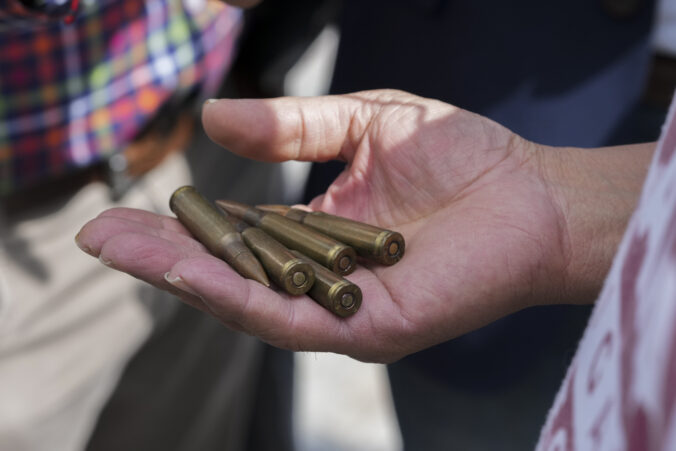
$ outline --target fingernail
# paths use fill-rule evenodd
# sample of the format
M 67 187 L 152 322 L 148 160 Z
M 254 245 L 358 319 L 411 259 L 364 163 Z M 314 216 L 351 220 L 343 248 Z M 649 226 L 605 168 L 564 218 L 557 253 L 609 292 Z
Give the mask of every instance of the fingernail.
M 194 295 L 201 298 L 201 296 L 194 290 L 179 276 L 172 277 L 169 272 L 164 274 L 164 279 L 173 286 L 184 292 Z
M 101 255 L 99 257 L 99 261 L 104 265 L 112 268 L 113 266 L 112 264 L 112 260 L 106 258 Z
M 80 235 L 79 231 L 78 233 L 75 237 L 75 244 L 84 252 L 88 254 L 93 256 L 94 254 L 92 250 L 87 246 L 83 244 L 79 241 Z
M 218 99 L 210 98 L 205 101 L 205 104 L 212 104 L 218 102 Z

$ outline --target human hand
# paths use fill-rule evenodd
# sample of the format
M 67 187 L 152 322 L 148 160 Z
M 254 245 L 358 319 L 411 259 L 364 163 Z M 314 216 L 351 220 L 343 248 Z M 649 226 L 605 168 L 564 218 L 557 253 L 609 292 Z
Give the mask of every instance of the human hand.
M 257 336 L 274 345 L 294 350 L 339 352 L 366 361 L 388 362 L 477 328 L 507 314 L 539 302 L 557 302 L 570 291 L 569 281 L 589 272 L 586 267 L 571 263 L 570 243 L 578 241 L 570 222 L 574 215 L 568 203 L 561 202 L 562 192 L 546 176 L 561 173 L 546 148 L 526 141 L 492 121 L 440 102 L 396 91 L 374 91 L 342 96 L 261 100 L 221 100 L 204 105 L 203 124 L 212 139 L 240 155 L 267 161 L 344 159 L 349 165 L 325 194 L 311 202 L 310 207 L 399 231 L 407 238 L 406 256 L 394 266 L 365 265 L 348 277 L 363 289 L 363 307 L 354 315 L 344 320 L 334 316 L 306 297 L 292 298 L 240 277 L 223 262 L 209 255 L 175 220 L 133 210 L 111 210 L 86 225 L 77 237 L 78 244 L 111 266 L 181 295 L 182 299 L 218 317 L 228 326 Z

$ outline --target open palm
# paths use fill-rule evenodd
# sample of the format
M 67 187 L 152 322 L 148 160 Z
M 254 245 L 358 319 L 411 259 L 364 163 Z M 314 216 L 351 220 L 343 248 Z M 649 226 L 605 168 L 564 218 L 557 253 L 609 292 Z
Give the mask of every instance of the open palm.
M 456 336 L 545 298 L 553 285 L 560 284 L 566 259 L 563 220 L 540 173 L 539 147 L 524 140 L 494 122 L 446 104 L 397 91 L 373 91 L 349 95 L 307 99 L 285 98 L 270 100 L 224 100 L 206 105 L 203 114 L 204 127 L 213 139 L 236 153 L 265 161 L 342 159 L 349 164 L 325 194 L 312 201 L 311 208 L 375 224 L 401 232 L 406 238 L 406 256 L 393 267 L 364 264 L 349 278 L 363 289 L 364 300 L 360 311 L 348 319 L 337 318 L 307 297 L 291 297 L 238 276 L 225 263 L 209 255 L 176 220 L 136 210 L 111 209 L 86 225 L 77 237 L 78 245 L 105 263 L 175 293 L 193 305 L 215 315 L 231 327 L 260 337 L 273 345 L 296 350 L 334 351 L 363 360 L 388 362 Z

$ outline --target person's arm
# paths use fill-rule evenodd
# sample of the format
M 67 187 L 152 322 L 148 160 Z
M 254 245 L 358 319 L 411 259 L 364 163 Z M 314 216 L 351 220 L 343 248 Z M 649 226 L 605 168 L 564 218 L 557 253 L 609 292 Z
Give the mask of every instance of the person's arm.
M 588 303 L 596 299 L 631 215 L 635 208 L 657 143 L 647 143 L 595 149 L 541 147 L 541 169 L 552 196 L 561 212 L 563 237 L 567 249 L 566 266 L 561 270 L 566 276 L 563 288 L 551 298 L 556 302 L 575 303 Z
M 391 110 L 409 109 L 411 125 L 421 125 L 414 137 L 424 133 L 427 128 L 449 128 L 445 132 L 447 139 L 454 133 L 461 134 L 462 141 L 448 144 L 448 149 L 434 149 L 434 155 L 441 167 L 451 162 L 454 171 L 462 171 L 463 178 L 482 176 L 471 181 L 473 190 L 489 177 L 499 177 L 498 186 L 510 184 L 506 190 L 518 188 L 509 181 L 511 175 L 522 177 L 521 184 L 534 183 L 531 193 L 513 193 L 532 203 L 532 209 L 522 220 L 526 223 L 550 208 L 552 232 L 556 227 L 557 242 L 549 242 L 547 253 L 558 247 L 557 256 L 541 266 L 540 272 L 554 274 L 544 279 L 543 290 L 533 290 L 535 303 L 589 303 L 595 299 L 631 214 L 634 210 L 656 143 L 649 143 L 594 149 L 549 147 L 528 142 L 484 118 L 440 104 L 449 108 L 448 117 L 440 121 L 414 120 L 416 116 L 429 115 L 436 102 L 399 93 L 377 92 L 356 94 L 370 100 L 353 106 L 353 111 L 345 111 L 354 100 L 354 96 L 335 97 L 335 106 L 324 98 L 304 101 L 297 99 L 274 99 L 267 103 L 245 100 L 224 100 L 206 105 L 202 116 L 206 130 L 215 141 L 242 156 L 269 161 L 295 159 L 307 161 L 326 160 L 336 158 L 335 149 L 339 149 L 339 156 L 349 162 L 354 156 L 344 154 L 344 150 L 358 147 L 358 143 L 344 143 L 345 136 L 358 140 L 371 135 L 373 129 L 381 130 Z M 311 204 L 316 209 L 341 213 L 350 207 L 350 199 L 337 203 L 320 198 Z M 265 134 L 262 143 L 247 131 L 258 128 L 253 123 L 269 116 L 265 110 L 273 112 L 263 129 L 276 131 L 273 138 Z M 472 148 L 477 168 L 462 167 L 471 162 L 458 153 L 457 145 Z M 481 141 L 501 136 L 507 144 L 487 150 Z M 374 99 L 388 94 L 402 97 L 400 102 L 385 102 L 386 108 Z M 509 164 L 517 165 L 512 174 L 493 174 Z M 500 165 L 493 165 L 493 154 L 506 151 Z M 406 204 L 407 193 L 402 192 L 394 196 L 395 205 L 400 199 Z M 415 151 L 412 147 L 401 152 L 393 149 L 390 153 L 410 153 L 415 156 Z M 394 165 L 388 161 L 379 162 L 389 172 Z M 538 205 L 535 198 L 543 191 L 541 201 L 550 205 Z M 378 140 L 384 142 L 395 136 L 394 132 Z M 343 177 L 357 175 L 352 167 Z M 382 109 L 375 114 L 364 110 L 368 108 Z M 466 136 L 471 129 L 477 130 L 476 136 Z M 326 117 L 338 120 L 335 124 L 326 122 Z M 388 153 L 379 147 L 374 150 L 380 154 Z M 389 126 L 394 130 L 403 120 Z M 461 187 L 452 187 L 450 191 L 461 191 Z M 539 278 L 534 276 L 533 281 L 537 286 Z M 484 173 L 487 166 L 494 171 Z M 337 183 L 329 191 L 335 193 Z M 350 214 L 360 214 L 357 208 Z M 428 135 L 435 138 L 436 130 Z M 429 154 L 430 148 L 420 149 Z M 478 206 L 487 202 L 479 201 Z
M 559 302 L 591 302 L 603 279 L 620 236 L 637 199 L 653 145 L 611 149 L 557 149 L 530 143 L 490 120 L 437 101 L 397 91 L 373 91 L 341 96 L 263 100 L 224 100 L 207 103 L 203 111 L 204 128 L 214 140 L 240 155 L 267 161 L 323 161 L 339 158 L 349 164 L 325 194 L 311 202 L 312 208 L 383 226 L 403 233 L 407 243 L 406 256 L 394 266 L 366 266 L 349 277 L 363 289 L 362 309 L 346 320 L 335 317 L 304 296 L 293 300 L 237 275 L 225 263 L 206 253 L 175 220 L 135 210 L 109 210 L 83 227 L 76 240 L 83 249 L 113 267 L 179 294 L 186 301 L 212 314 L 231 327 L 253 334 L 272 344 L 289 349 L 339 352 L 368 361 L 389 361 L 468 332 L 515 311 L 536 304 Z

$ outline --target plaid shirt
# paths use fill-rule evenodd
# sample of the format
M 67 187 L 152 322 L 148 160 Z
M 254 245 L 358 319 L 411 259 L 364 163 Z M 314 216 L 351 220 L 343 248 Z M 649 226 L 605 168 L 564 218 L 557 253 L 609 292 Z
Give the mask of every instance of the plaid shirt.
M 240 11 L 219 2 L 200 0 L 41 0 L 32 2 L 43 5 L 40 12 L 28 10 L 17 0 L 0 0 L 0 195 L 104 160 L 130 142 L 169 97 L 178 92 L 200 89 L 203 97 L 215 92 L 230 61 L 239 27 Z

